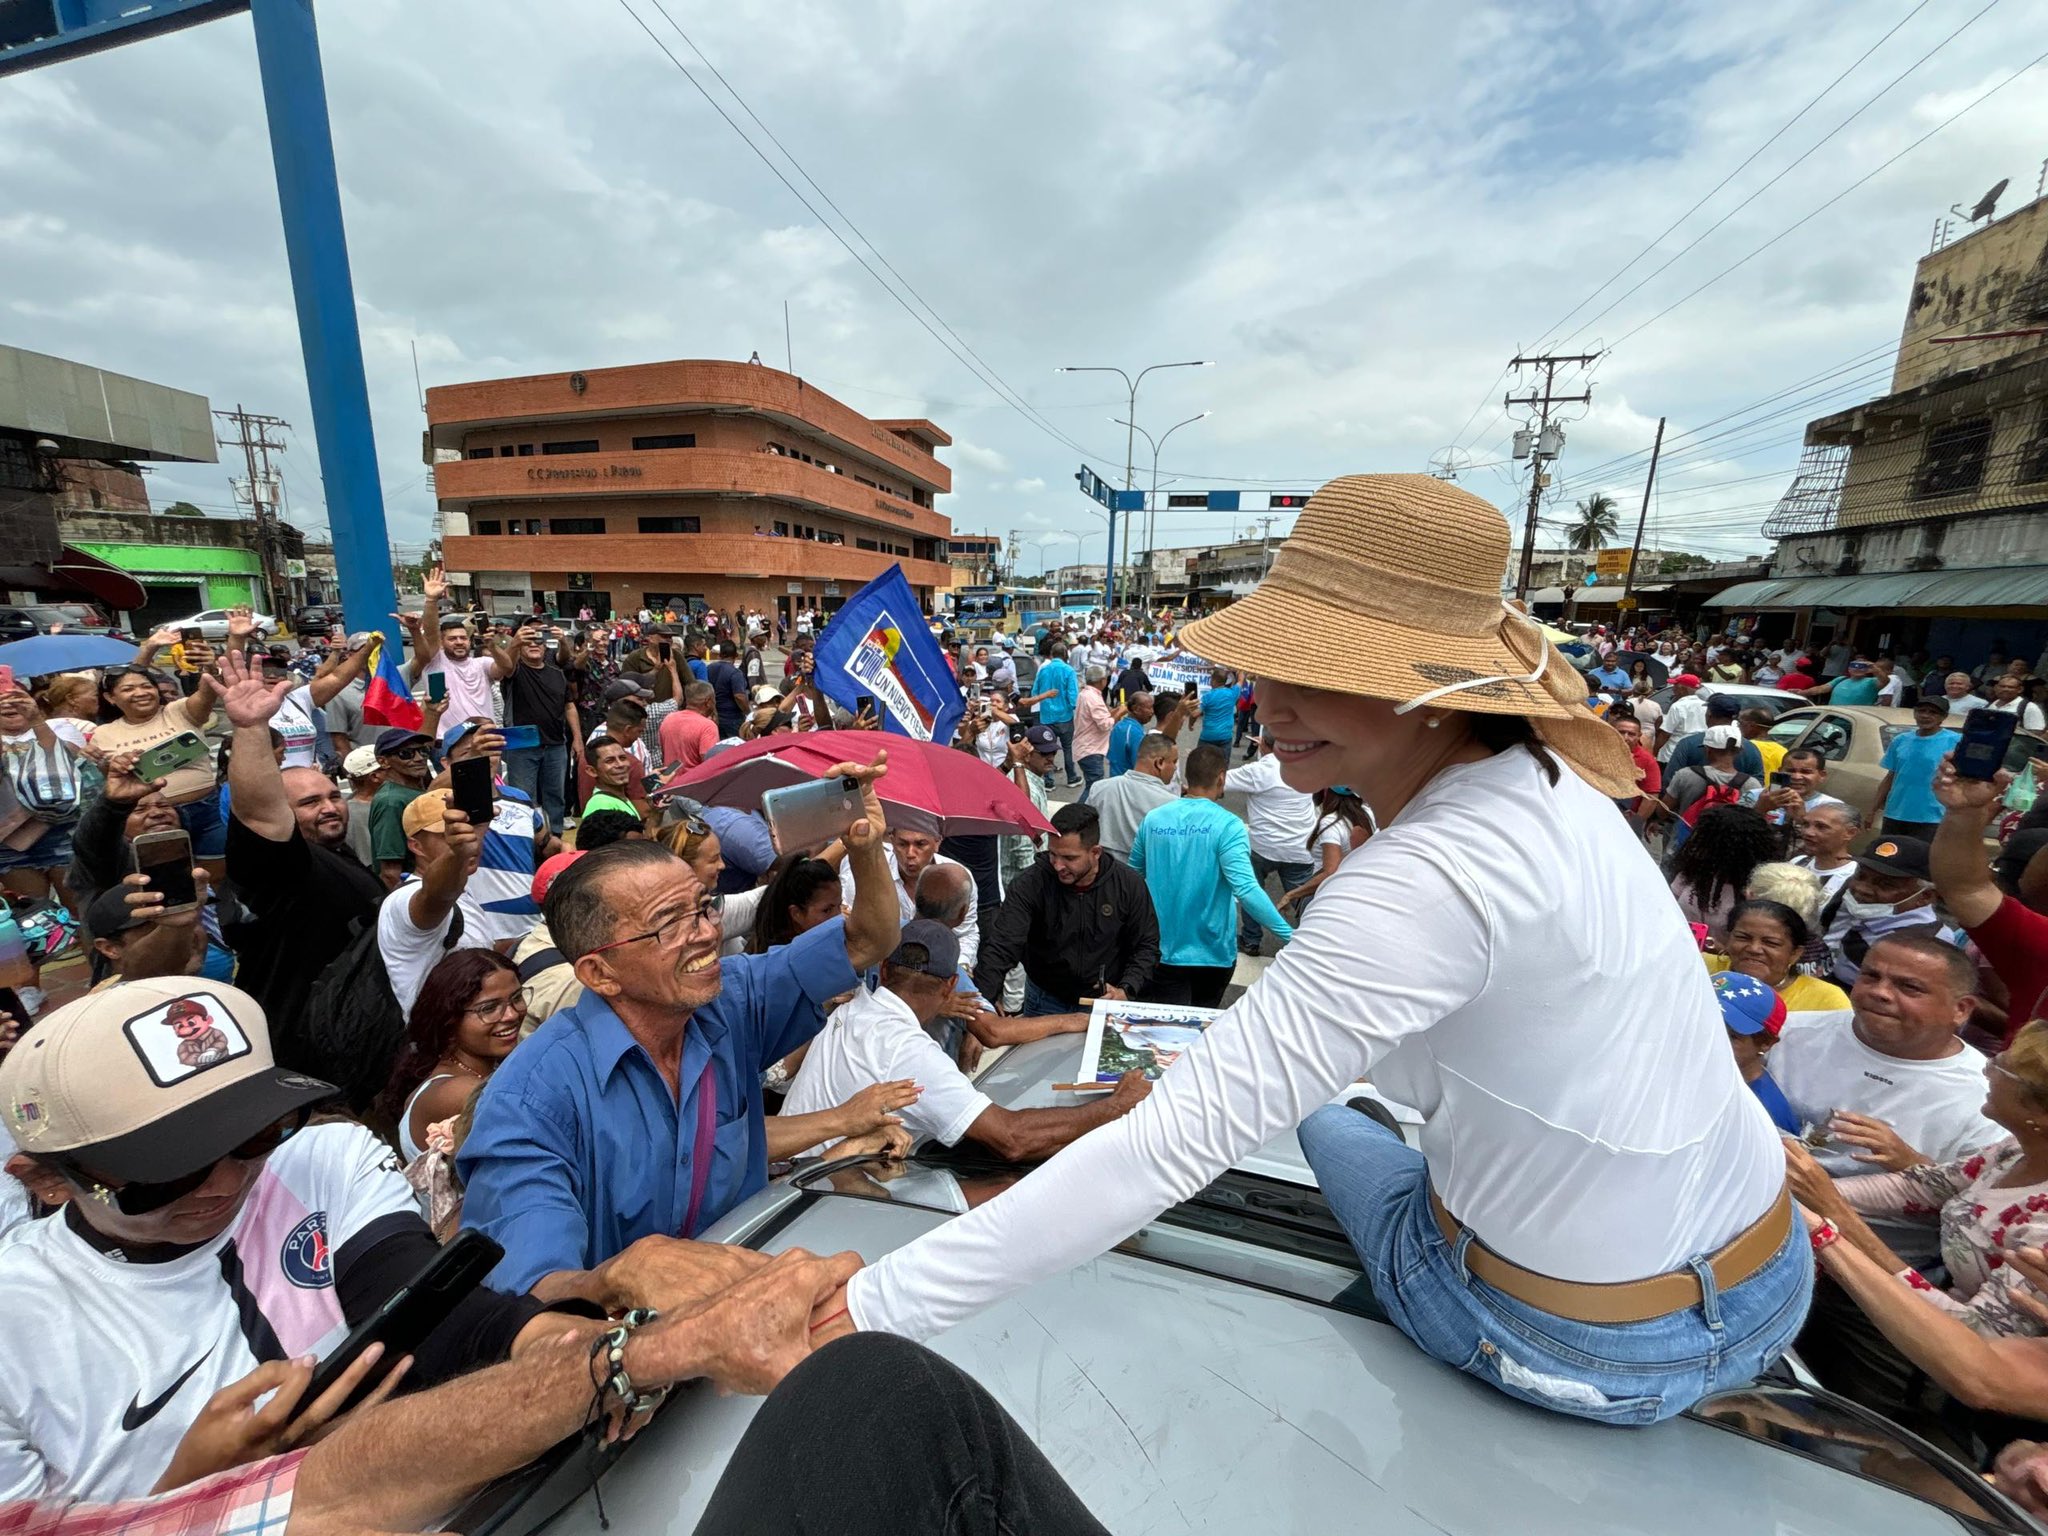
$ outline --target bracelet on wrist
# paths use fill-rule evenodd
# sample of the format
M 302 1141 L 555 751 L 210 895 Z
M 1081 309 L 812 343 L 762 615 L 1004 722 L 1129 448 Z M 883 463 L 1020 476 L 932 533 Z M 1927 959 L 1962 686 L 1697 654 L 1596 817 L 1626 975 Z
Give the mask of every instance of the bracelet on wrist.
M 1840 1241 L 1841 1233 L 1831 1221 L 1823 1219 L 1809 1231 L 1810 1241 L 1812 1249 L 1816 1254 Z

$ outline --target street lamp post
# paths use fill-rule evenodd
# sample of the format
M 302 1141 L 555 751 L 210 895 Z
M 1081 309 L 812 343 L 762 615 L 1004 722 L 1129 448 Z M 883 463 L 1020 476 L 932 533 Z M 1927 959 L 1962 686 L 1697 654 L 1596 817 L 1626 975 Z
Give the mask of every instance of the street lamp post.
M 1149 365 L 1133 377 L 1120 367 L 1101 365 L 1063 366 L 1057 372 L 1076 372 L 1099 371 L 1117 373 L 1128 386 L 1127 423 L 1135 423 L 1135 399 L 1138 388 L 1146 374 L 1164 369 L 1213 366 L 1210 360 L 1189 361 Z M 1107 546 L 1105 596 L 1106 611 L 1113 611 L 1116 605 L 1117 550 L 1115 540 L 1115 510 L 1113 506 L 1110 512 Z M 1134 474 L 1135 428 L 1127 431 L 1126 491 L 1135 489 Z
M 1029 540 L 1025 541 L 1040 552 L 1040 575 L 1042 580 L 1047 574 L 1045 551 L 1048 546 L 1072 538 L 1076 543 L 1077 562 L 1080 555 L 1087 536 L 1083 533 L 1069 532 L 1058 532 L 1042 540 Z
M 1153 547 L 1156 529 L 1154 505 L 1158 489 L 1160 449 L 1176 430 L 1212 415 L 1209 410 L 1172 425 L 1156 440 L 1143 428 L 1130 421 L 1112 419 L 1115 424 L 1122 424 L 1146 436 L 1153 453 L 1152 477 L 1146 503 L 1145 560 L 1144 574 L 1141 581 L 1140 603 L 1148 612 L 1151 606 L 1153 583 Z

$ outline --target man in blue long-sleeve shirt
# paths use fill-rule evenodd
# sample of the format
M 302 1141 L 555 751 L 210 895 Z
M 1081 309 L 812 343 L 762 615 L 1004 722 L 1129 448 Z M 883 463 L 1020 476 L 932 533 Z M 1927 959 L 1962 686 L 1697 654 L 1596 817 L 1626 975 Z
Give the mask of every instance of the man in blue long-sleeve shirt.
M 1144 876 L 1158 917 L 1161 960 L 1146 999 L 1219 1007 L 1236 964 L 1236 902 L 1285 942 L 1293 931 L 1259 883 L 1252 867 L 1247 826 L 1221 804 L 1228 763 L 1228 748 L 1204 743 L 1193 750 L 1185 760 L 1183 798 L 1150 811 L 1141 824 L 1129 860 L 1130 867 Z
M 1064 644 L 1054 643 L 1049 659 L 1039 668 L 1035 681 L 1036 693 L 1022 701 L 1026 706 L 1036 706 L 1038 723 L 1050 726 L 1059 738 L 1063 751 L 1067 786 L 1072 787 L 1081 783 L 1073 752 L 1074 722 L 1079 700 L 1079 679 L 1067 660 L 1068 650 Z M 1045 783 L 1051 788 L 1049 774 Z

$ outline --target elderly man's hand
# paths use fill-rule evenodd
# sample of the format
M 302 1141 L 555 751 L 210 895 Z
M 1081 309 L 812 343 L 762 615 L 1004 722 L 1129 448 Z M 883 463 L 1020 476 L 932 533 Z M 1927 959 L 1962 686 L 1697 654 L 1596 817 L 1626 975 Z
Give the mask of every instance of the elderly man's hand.
M 769 1264 L 769 1256 L 748 1248 L 656 1235 L 641 1238 L 601 1267 L 608 1297 L 622 1307 L 647 1307 L 666 1312 L 691 1312 Z
M 759 1268 L 686 1314 L 678 1311 L 636 1334 L 626 1362 L 636 1382 L 654 1384 L 705 1375 L 724 1391 L 764 1396 L 816 1347 L 839 1332 L 847 1321 L 843 1296 L 844 1283 L 861 1267 L 860 1255 L 848 1252 L 821 1258 L 798 1248 L 764 1260 Z
M 1903 1140 L 1887 1122 L 1847 1111 L 1839 1111 L 1829 1121 L 1829 1130 L 1832 1138 L 1860 1149 L 1854 1155 L 1858 1161 L 1877 1164 L 1890 1171 L 1899 1172 L 1927 1163 L 1929 1159 Z
M 887 749 L 877 752 L 872 763 L 865 765 L 848 761 L 834 765 L 821 776 L 827 778 L 848 778 L 857 782 L 862 797 L 863 813 L 847 830 L 844 840 L 850 849 L 863 850 L 878 846 L 887 835 L 887 820 L 875 784 L 886 773 Z

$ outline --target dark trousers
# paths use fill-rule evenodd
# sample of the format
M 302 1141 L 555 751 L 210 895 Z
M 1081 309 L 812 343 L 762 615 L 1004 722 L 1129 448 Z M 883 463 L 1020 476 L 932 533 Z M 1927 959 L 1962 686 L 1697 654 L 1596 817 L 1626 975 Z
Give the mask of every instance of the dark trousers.
M 856 1334 L 829 1344 L 800 1363 L 766 1399 L 728 1462 L 697 1528 L 697 1536 L 777 1536 L 830 1531 L 836 1536 L 900 1536 L 909 1532 L 943 1532 L 955 1536 L 1095 1536 L 1107 1534 L 1016 1422 L 970 1376 L 922 1347 L 887 1334 Z M 878 1410 L 887 1412 L 887 1434 L 871 1433 Z
M 1314 865 L 1307 861 L 1279 861 L 1253 851 L 1251 861 L 1255 877 L 1263 887 L 1269 875 L 1278 873 L 1282 894 L 1307 882 L 1314 874 Z M 1251 916 L 1249 910 L 1239 904 L 1239 943 L 1241 948 L 1256 948 L 1260 945 L 1263 926 Z
M 1062 721 L 1044 721 L 1059 739 L 1064 757 L 1064 767 L 1067 785 L 1071 786 L 1080 782 L 1073 746 L 1074 721 L 1070 719 Z M 1049 787 L 1052 782 L 1049 773 L 1046 781 Z
M 1234 975 L 1235 965 L 1215 966 L 1191 966 L 1160 964 L 1156 968 L 1151 982 L 1144 995 L 1145 1001 L 1220 1008 L 1224 994 Z

